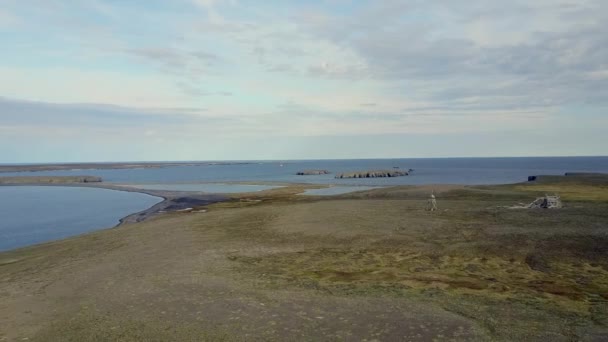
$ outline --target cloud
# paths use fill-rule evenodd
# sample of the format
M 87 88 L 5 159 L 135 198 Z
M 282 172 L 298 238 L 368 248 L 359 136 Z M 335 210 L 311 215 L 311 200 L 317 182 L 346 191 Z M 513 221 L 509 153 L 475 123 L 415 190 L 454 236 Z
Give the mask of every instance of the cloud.
M 124 125 L 147 124 L 141 132 L 154 132 L 150 137 L 181 130 L 185 136 L 195 137 L 202 132 L 214 137 L 227 132 L 233 136 L 336 136 L 374 134 L 430 134 L 498 132 L 532 127 L 547 134 L 577 122 L 585 123 L 608 103 L 608 2 L 601 0 L 528 0 L 419 1 L 341 1 L 260 3 L 214 0 L 150 1 L 144 8 L 140 3 L 85 0 L 73 5 L 57 0 L 24 2 L 8 0 L 0 11 L 0 28 L 7 32 L 0 68 L 0 96 L 6 96 L 0 106 L 24 117 L 5 120 L 2 130 L 14 132 L 16 125 L 32 128 L 37 122 L 54 126 L 125 130 Z M 77 103 L 98 103 L 118 106 L 84 105 Z M 7 98 L 37 100 L 42 102 L 11 100 Z
M 130 54 L 161 64 L 161 65 L 173 68 L 178 67 L 184 67 L 186 64 L 186 60 L 185 55 L 182 54 L 173 49 L 163 48 L 136 48 L 124 51 Z
M 405 3 L 398 1 L 385 1 L 362 5 L 350 16 L 329 16 L 325 19 L 305 14 L 296 17 L 301 28 L 317 37 L 348 49 L 363 59 L 364 63 L 358 68 L 336 68 L 328 64 L 311 67 L 311 75 L 324 76 L 332 74 L 347 78 L 365 78 L 394 83 L 405 91 L 423 86 L 436 89 L 423 98 L 449 103 L 460 100 L 455 95 L 460 93 L 463 98 L 475 95 L 486 104 L 493 103 L 495 92 L 514 99 L 510 106 L 516 102 L 524 106 L 529 104 L 597 101 L 604 102 L 608 99 L 608 85 L 600 75 L 608 56 L 608 30 L 604 24 L 608 18 L 608 4 L 600 0 L 576 2 L 568 1 L 515 2 L 477 1 L 462 3 L 443 2 Z
M 215 54 L 200 50 L 192 51 L 185 51 L 178 48 L 156 47 L 151 48 L 135 48 L 125 49 L 124 52 L 129 54 L 174 70 L 184 69 L 189 66 L 194 67 L 208 67 L 223 62 L 222 58 Z
M 212 119 L 202 117 L 193 113 L 204 112 L 204 109 L 194 108 L 136 108 L 99 104 L 65 104 L 16 100 L 0 98 L 0 110 L 2 114 L 2 125 L 14 125 L 54 127 L 78 127 L 83 126 L 96 127 L 100 126 L 113 127 L 130 127 L 142 125 L 182 125 L 200 122 L 218 120 L 218 118 Z

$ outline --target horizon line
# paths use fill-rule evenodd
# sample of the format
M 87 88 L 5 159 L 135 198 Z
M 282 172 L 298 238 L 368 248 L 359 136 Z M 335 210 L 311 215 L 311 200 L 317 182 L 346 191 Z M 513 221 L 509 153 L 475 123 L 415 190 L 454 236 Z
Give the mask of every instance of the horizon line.
M 376 157 L 352 158 L 324 158 L 312 159 L 308 158 L 294 159 L 233 159 L 211 160 L 127 160 L 105 161 L 65 161 L 43 162 L 0 162 L 0 165 L 34 165 L 87 164 L 101 164 L 124 163 L 140 163 L 144 164 L 149 163 L 203 163 L 226 162 L 280 162 L 303 161 L 319 161 L 354 160 L 392 160 L 415 159 L 505 159 L 528 158 L 608 158 L 608 155 L 548 155 L 544 156 L 471 156 L 443 157 L 394 157 L 380 158 Z

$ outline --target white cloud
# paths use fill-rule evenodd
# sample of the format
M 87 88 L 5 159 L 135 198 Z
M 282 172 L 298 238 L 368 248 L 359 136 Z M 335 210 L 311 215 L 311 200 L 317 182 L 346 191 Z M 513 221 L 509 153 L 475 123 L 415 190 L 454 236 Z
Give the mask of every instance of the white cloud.
M 581 103 L 597 106 L 608 104 L 608 28 L 608 3 L 600 0 L 573 1 L 559 0 L 523 1 L 384 1 L 343 3 L 345 11 L 334 11 L 322 3 L 283 2 L 276 4 L 213 0 L 183 0 L 160 10 L 139 11 L 135 4 L 89 0 L 70 8 L 63 1 L 39 2 L 26 12 L 33 17 L 25 28 L 13 29 L 15 39 L 6 50 L 14 53 L 11 64 L 0 65 L 0 96 L 58 103 L 102 103 L 142 109 L 142 115 L 150 115 L 167 108 L 199 108 L 191 113 L 212 121 L 192 121 L 182 133 L 190 137 L 203 132 L 250 136 L 285 135 L 298 136 L 475 132 L 520 129 L 522 122 L 540 127 L 555 122 L 564 124 L 568 120 L 554 116 L 561 107 Z M 19 65 L 19 56 L 34 51 L 49 64 Z M 0 27 L 4 12 L 18 19 L 21 1 L 9 0 L 9 10 L 0 11 Z M 164 129 L 153 124 L 140 132 L 152 138 Z M 48 41 L 31 40 L 30 34 L 48 37 Z M 99 20 L 87 20 L 91 14 Z
M 0 85 L 0 94 L 9 97 L 52 102 L 75 103 L 101 103 L 117 105 L 141 107 L 178 107 L 190 102 L 188 98 L 184 97 L 168 80 L 157 75 L 143 75 L 137 76 L 110 71 L 82 70 L 67 68 L 30 68 L 0 67 L 0 77 L 3 81 Z

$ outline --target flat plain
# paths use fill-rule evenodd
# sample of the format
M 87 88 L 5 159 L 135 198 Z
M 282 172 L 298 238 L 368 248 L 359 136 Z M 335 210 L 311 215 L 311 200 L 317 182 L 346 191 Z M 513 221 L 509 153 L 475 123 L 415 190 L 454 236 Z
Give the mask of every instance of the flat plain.
M 556 177 L 515 185 L 473 187 L 455 186 L 402 186 L 328 197 L 300 196 L 288 187 L 254 194 L 239 194 L 226 201 L 205 206 L 206 212 L 168 213 L 146 221 L 0 254 L 0 341 L 175 341 L 254 341 L 258 340 L 349 341 L 604 341 L 608 336 L 608 182 L 605 177 Z M 513 204 L 528 203 L 547 193 L 559 193 L 566 204 L 564 209 L 509 209 Z M 424 210 L 430 192 L 435 191 L 439 208 L 435 213 Z

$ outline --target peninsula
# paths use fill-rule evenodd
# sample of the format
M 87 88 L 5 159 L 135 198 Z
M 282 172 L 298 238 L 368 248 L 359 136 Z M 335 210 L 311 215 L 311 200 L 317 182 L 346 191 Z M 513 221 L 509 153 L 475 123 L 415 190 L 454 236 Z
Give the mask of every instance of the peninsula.
M 63 240 L 0 253 L 0 340 L 55 341 L 278 340 L 419 340 L 490 341 L 603 340 L 608 334 L 608 197 L 608 178 L 567 176 L 509 185 L 485 186 L 430 185 L 383 188 L 336 196 L 300 196 L 296 186 L 256 193 L 236 194 L 217 202 L 187 203 L 193 210 L 159 213 L 149 221 L 136 217 L 119 227 Z M 558 193 L 565 204 L 562 209 L 510 209 L 515 203 L 528 203 L 548 193 Z M 434 192 L 439 210 L 426 212 L 427 198 Z

